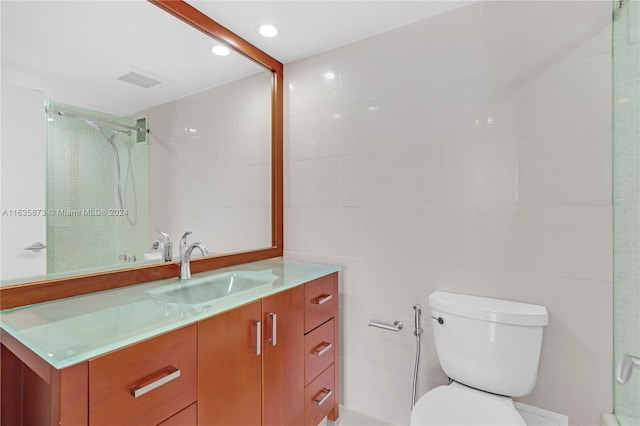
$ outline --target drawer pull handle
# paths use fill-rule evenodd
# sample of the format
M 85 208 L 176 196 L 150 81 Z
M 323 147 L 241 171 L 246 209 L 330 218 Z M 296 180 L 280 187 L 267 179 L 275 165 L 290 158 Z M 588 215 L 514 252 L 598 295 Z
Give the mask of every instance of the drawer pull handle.
M 269 313 L 268 316 L 271 321 L 272 327 L 272 337 L 268 339 L 268 341 L 272 346 L 276 346 L 277 340 L 277 334 L 276 336 L 277 330 L 277 314 L 273 313 Z
M 314 299 L 313 299 L 312 303 L 317 305 L 321 305 L 331 300 L 332 299 L 332 295 L 330 294 L 323 294 Z
M 332 347 L 332 343 L 327 342 L 323 342 L 322 344 L 315 348 L 313 352 L 317 357 L 321 356 L 331 349 Z
M 130 388 L 130 392 L 133 397 L 137 398 L 167 383 L 179 377 L 181 373 L 179 369 L 172 367 L 168 367 L 165 371 L 163 376 L 149 383 L 144 384 L 140 385 L 135 385 Z
M 253 320 L 252 323 L 256 330 L 256 344 L 255 348 L 252 348 L 252 351 L 258 356 L 262 355 L 261 354 L 261 343 L 262 339 L 261 332 L 261 321 L 257 321 Z
M 319 406 L 320 406 L 328 400 L 332 394 L 332 390 L 326 389 L 328 388 L 323 388 L 316 396 L 313 401 L 314 405 Z M 324 395 L 320 398 L 318 397 L 323 394 Z

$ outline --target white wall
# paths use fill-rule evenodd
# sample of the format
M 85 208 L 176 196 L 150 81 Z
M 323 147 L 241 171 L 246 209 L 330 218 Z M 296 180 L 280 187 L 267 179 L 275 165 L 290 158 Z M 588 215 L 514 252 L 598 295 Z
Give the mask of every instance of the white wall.
M 555 2 L 480 2 L 431 19 L 286 65 L 285 210 L 285 249 L 287 258 L 343 265 L 341 297 L 343 383 L 342 402 L 349 407 L 395 423 L 408 423 L 414 350 L 412 304 L 420 302 L 425 309 L 420 394 L 447 381 L 436 360 L 427 300 L 433 290 L 445 290 L 543 304 L 549 309 L 550 323 L 545 332 L 538 384 L 524 402 L 568 415 L 572 424 L 598 424 L 599 413 L 612 409 L 611 98 L 611 3 L 607 1 Z M 366 327 L 372 318 L 385 321 L 403 320 L 408 327 L 398 334 Z
M 150 158 L 150 234 L 152 241 L 158 237 L 153 229 L 160 228 L 169 233 L 174 242 L 174 256 L 178 255 L 177 242 L 186 230 L 194 231 L 189 242 L 201 241 L 216 253 L 234 252 L 271 246 L 271 73 L 265 71 L 246 78 L 149 109 L 146 113 L 150 130 L 149 138 Z
M 43 214 L 46 208 L 46 157 L 44 103 L 44 95 L 40 92 L 19 86 L 3 78 L 2 83 L 2 125 L 0 151 L 0 180 L 2 184 L 0 190 L 0 276 L 3 280 L 45 274 L 47 265 L 47 248 L 38 252 L 23 250 L 36 241 L 47 245 L 46 216 Z M 23 209 L 34 209 L 37 215 L 31 217 L 20 214 Z

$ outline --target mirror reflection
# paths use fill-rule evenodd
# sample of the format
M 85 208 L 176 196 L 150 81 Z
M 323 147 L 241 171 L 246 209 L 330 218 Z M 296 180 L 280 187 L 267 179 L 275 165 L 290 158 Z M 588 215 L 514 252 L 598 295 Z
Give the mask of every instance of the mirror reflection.
M 271 247 L 271 72 L 234 52 L 222 57 L 211 52 L 219 43 L 147 2 L 42 2 L 1 2 L 2 59 L 1 278 L 4 284 L 161 262 L 165 238 L 157 229 L 170 236 L 175 260 L 181 235 L 191 230 L 190 242 L 202 241 L 214 255 Z

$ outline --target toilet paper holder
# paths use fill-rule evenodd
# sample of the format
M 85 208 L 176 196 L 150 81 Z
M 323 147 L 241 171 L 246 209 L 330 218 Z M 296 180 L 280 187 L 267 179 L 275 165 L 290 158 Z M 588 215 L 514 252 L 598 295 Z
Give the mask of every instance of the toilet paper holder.
M 368 325 L 371 327 L 374 327 L 392 331 L 397 332 L 399 332 L 404 326 L 404 324 L 400 321 L 395 321 L 391 324 L 380 322 L 373 320 L 371 320 Z

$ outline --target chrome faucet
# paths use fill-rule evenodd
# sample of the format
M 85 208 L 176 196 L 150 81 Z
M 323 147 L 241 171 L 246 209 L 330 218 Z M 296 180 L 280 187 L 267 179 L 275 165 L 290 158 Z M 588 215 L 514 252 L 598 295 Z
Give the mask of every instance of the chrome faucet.
M 179 245 L 179 255 L 181 262 L 183 257 L 184 253 L 189 245 L 188 240 L 188 236 L 192 234 L 192 231 L 188 231 L 183 234 L 183 235 L 180 240 Z
M 154 241 L 151 246 L 151 249 L 155 250 L 161 247 L 163 255 L 164 262 L 170 262 L 172 259 L 172 244 L 169 235 L 165 232 L 158 228 L 154 230 L 160 234 L 161 234 L 162 238 Z
M 179 278 L 182 280 L 187 280 L 191 278 L 190 262 L 191 258 L 192 252 L 197 247 L 201 252 L 204 257 L 210 255 L 210 251 L 203 243 L 197 242 L 190 244 L 188 243 L 187 238 L 192 232 L 188 230 L 182 237 L 180 241 L 180 273 Z

